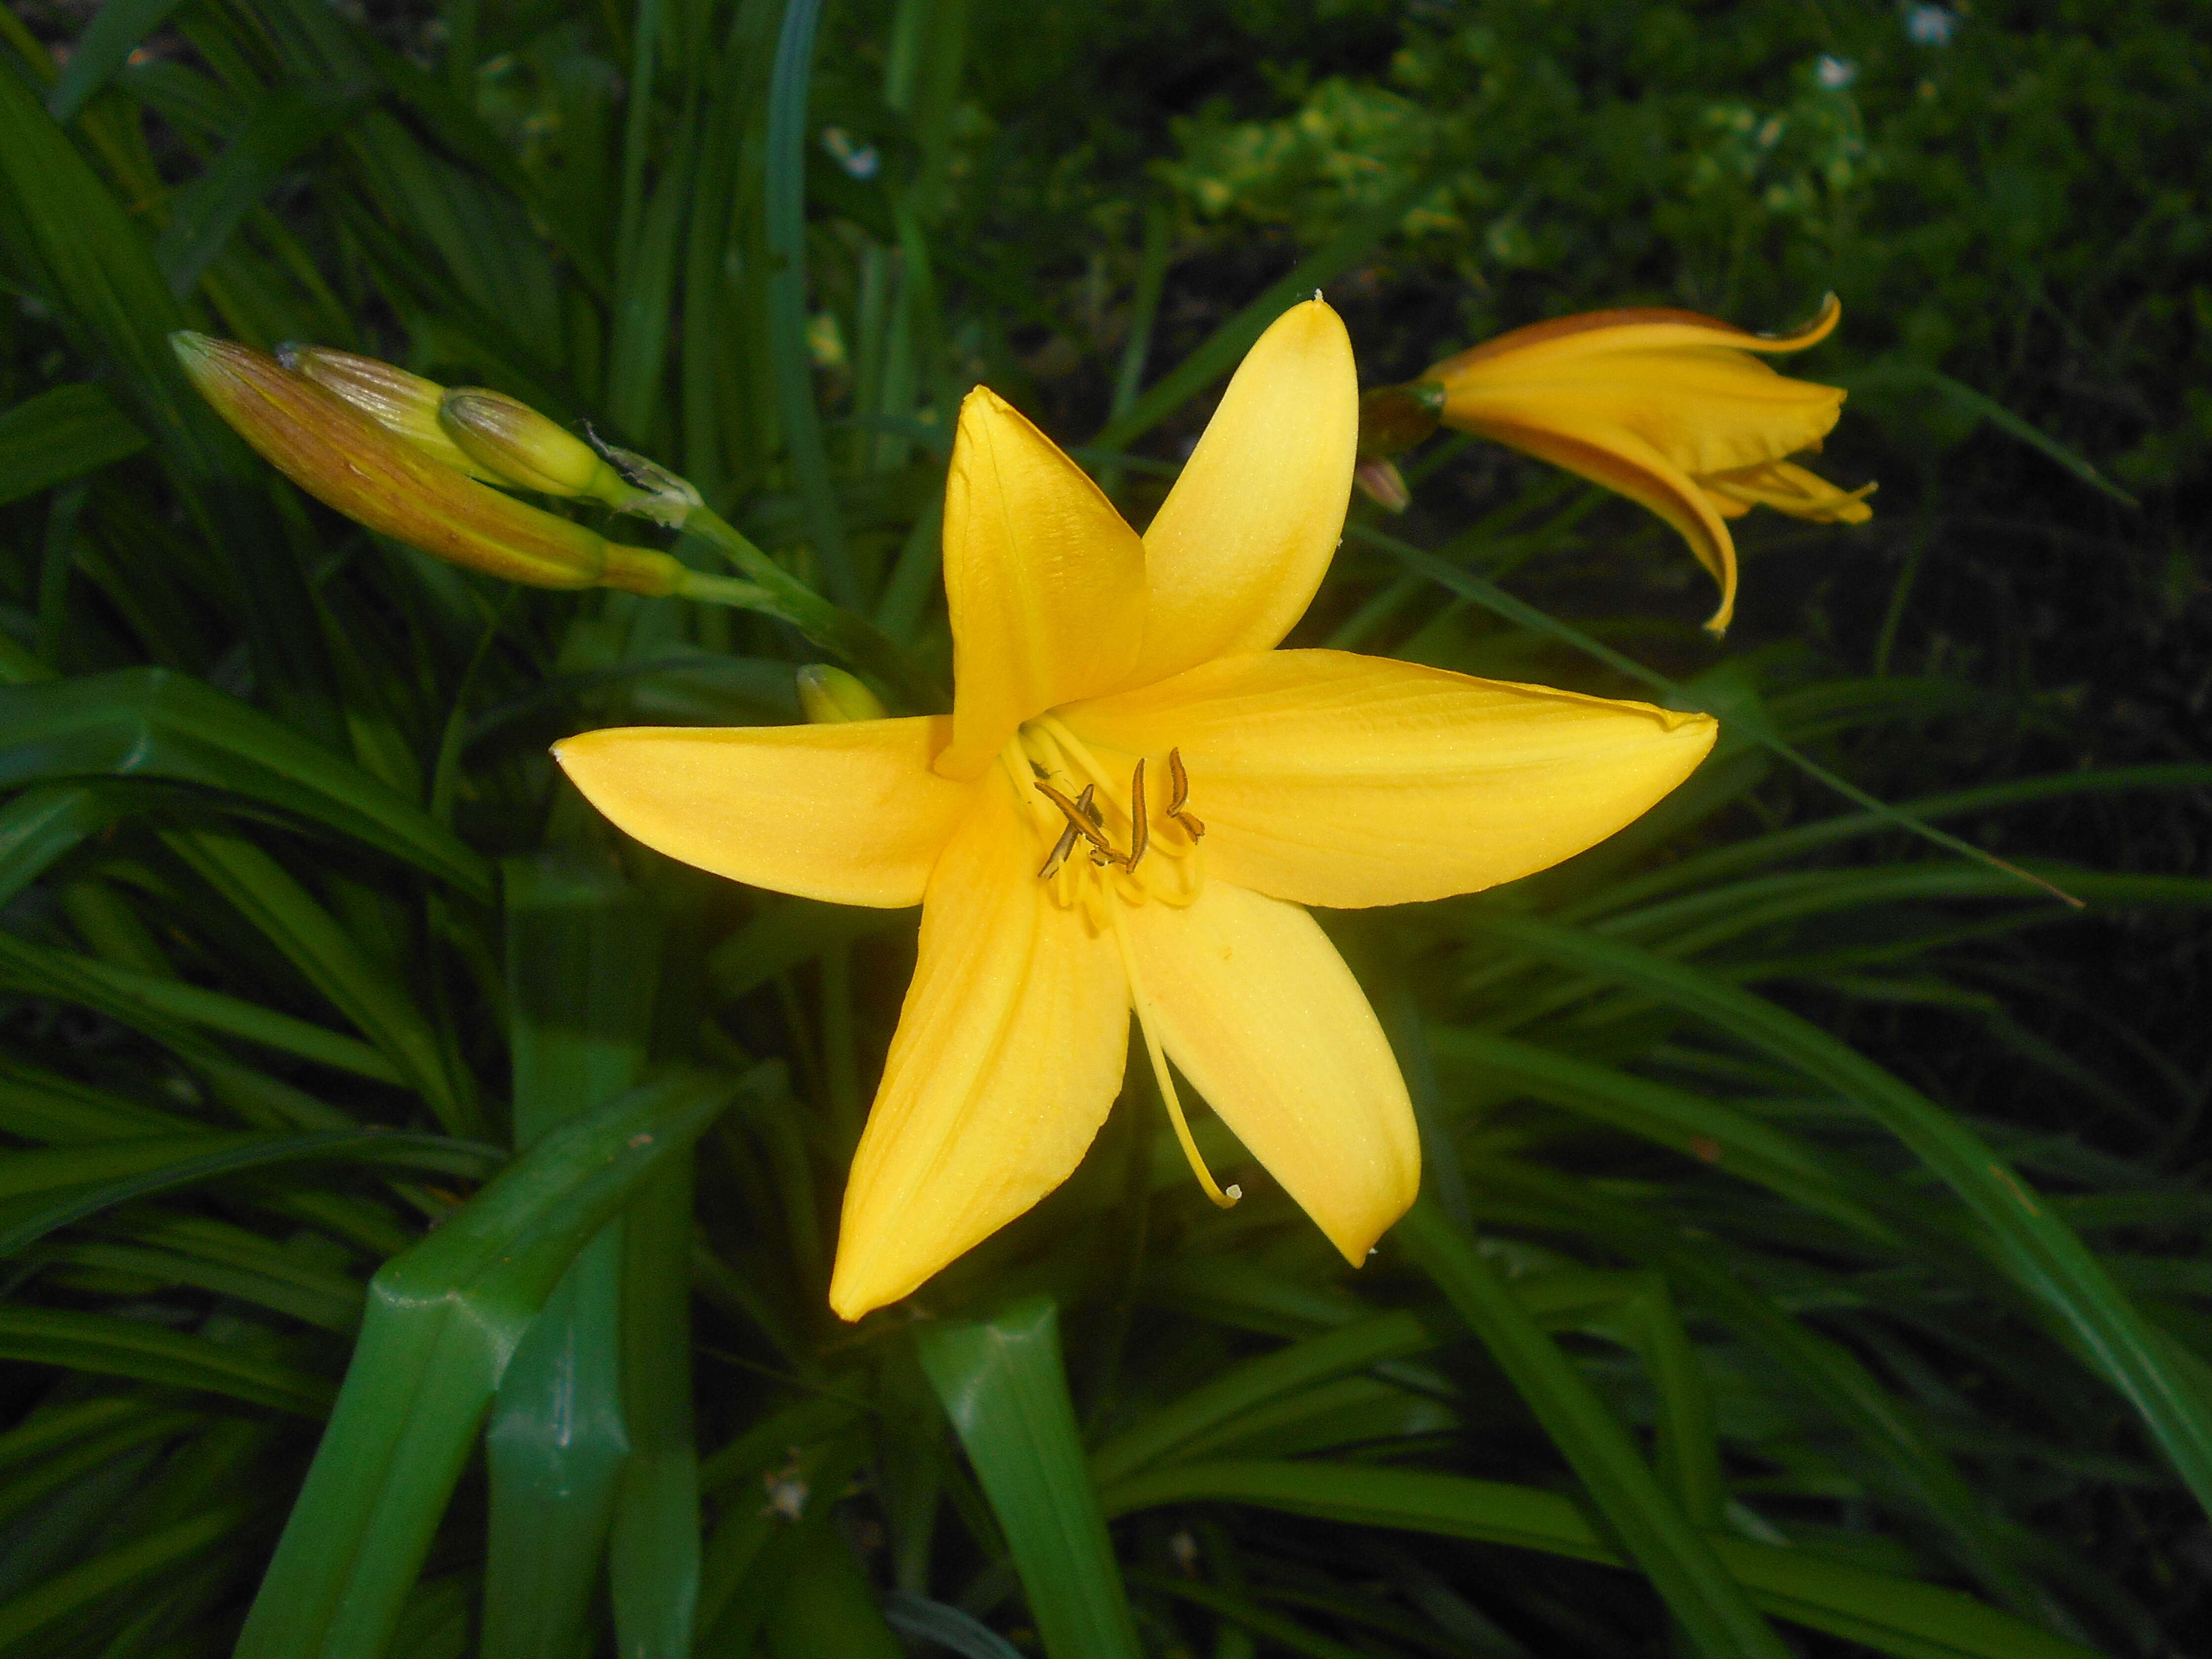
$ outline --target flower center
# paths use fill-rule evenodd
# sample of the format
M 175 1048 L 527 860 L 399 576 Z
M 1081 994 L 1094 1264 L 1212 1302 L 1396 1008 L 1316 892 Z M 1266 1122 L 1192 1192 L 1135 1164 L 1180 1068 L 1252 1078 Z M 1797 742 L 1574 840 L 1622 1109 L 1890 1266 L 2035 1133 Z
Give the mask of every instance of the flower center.
M 1226 1208 L 1243 1196 L 1238 1187 L 1220 1188 L 1207 1169 L 1185 1119 L 1164 1050 L 1147 1012 L 1152 1005 L 1121 919 L 1124 909 L 1154 899 L 1179 908 L 1195 901 L 1203 887 L 1203 822 L 1189 810 L 1190 780 L 1178 748 L 1165 755 L 1169 786 L 1164 805 L 1156 806 L 1158 787 L 1147 792 L 1147 758 L 1136 757 L 1125 784 L 1057 719 L 1048 714 L 1024 725 L 1000 756 L 1043 856 L 1036 871 L 1055 904 L 1079 911 L 1093 933 L 1115 936 L 1158 1086 L 1182 1149 L 1200 1183 L 1213 1203 Z
M 1103 933 L 1112 927 L 1112 907 L 1157 900 L 1180 908 L 1196 899 L 1205 879 L 1200 844 L 1206 826 L 1190 810 L 1190 780 L 1178 748 L 1168 750 L 1164 802 L 1156 771 L 1148 783 L 1148 759 L 1138 757 L 1126 776 L 1103 764 L 1061 721 L 1048 714 L 1024 725 L 1002 756 L 1036 837 L 1040 860 L 1035 869 L 1056 905 L 1082 910 L 1095 930 Z

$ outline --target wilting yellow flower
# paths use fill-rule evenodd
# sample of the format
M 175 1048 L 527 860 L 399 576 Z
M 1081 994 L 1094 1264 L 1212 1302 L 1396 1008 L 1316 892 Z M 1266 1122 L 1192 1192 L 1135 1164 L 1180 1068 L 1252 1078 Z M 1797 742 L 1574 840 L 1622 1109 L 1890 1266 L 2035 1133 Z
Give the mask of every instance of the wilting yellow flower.
M 686 578 L 684 566 L 665 553 L 614 544 L 581 525 L 530 506 L 475 481 L 465 470 L 468 459 L 432 422 L 423 430 L 415 388 L 436 386 L 372 360 L 325 353 L 363 385 L 388 399 L 388 414 L 376 416 L 274 358 L 234 343 L 181 331 L 169 337 L 181 362 L 201 394 L 264 458 L 309 494 L 368 527 L 447 561 L 519 584 L 565 589 L 605 586 L 653 596 L 675 592 Z M 361 364 L 390 373 L 362 379 Z M 461 459 L 448 465 L 439 445 Z
M 1350 346 L 1339 317 L 1316 299 L 1279 319 L 1248 356 L 1173 491 L 1141 540 L 1073 463 L 1002 400 L 979 387 L 963 405 L 945 497 L 944 544 L 957 689 L 951 715 L 763 728 L 604 730 L 567 740 L 555 752 L 583 793 L 621 828 L 666 854 L 750 884 L 840 903 L 924 907 L 917 966 L 847 1189 L 830 1301 L 848 1320 L 897 1298 L 1050 1192 L 1079 1163 L 1121 1087 L 1133 1007 L 1186 1152 L 1212 1192 L 1172 1092 L 1168 1058 L 1354 1265 L 1416 1195 L 1419 1139 L 1394 1054 L 1358 987 L 1304 906 L 1366 907 L 1442 897 L 1523 876 L 1588 847 L 1644 811 L 1698 765 L 1717 732 L 1711 719 L 1326 650 L 1273 650 L 1316 592 L 1340 533 L 1354 459 L 1358 396 Z
M 1632 498 L 1674 526 L 1722 586 L 1721 603 L 1706 627 L 1719 633 L 1732 617 L 1736 584 L 1735 551 L 1725 521 L 1759 504 L 1819 521 L 1855 523 L 1871 516 L 1862 499 L 1874 486 L 1846 493 L 1783 458 L 1818 447 L 1838 418 L 1844 391 L 1782 376 L 1753 355 L 1801 351 L 1827 337 L 1841 315 L 1832 295 L 1811 324 L 1786 336 L 1759 336 L 1692 312 L 1630 308 L 1577 314 L 1516 330 L 1434 365 L 1419 383 L 1441 389 L 1441 422 L 1525 451 Z

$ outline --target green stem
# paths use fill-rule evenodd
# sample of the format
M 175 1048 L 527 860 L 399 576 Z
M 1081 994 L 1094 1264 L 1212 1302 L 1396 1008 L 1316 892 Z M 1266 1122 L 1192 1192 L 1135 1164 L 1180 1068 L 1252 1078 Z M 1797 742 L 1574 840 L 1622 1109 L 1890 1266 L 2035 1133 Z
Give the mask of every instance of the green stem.
M 808 638 L 880 683 L 910 710 L 939 713 L 947 705 L 944 691 L 888 637 L 871 623 L 827 601 L 792 575 L 720 516 L 702 507 L 691 509 L 683 528 L 714 545 L 751 580 L 747 581 L 689 571 L 675 590 L 684 597 L 762 612 L 790 623 Z

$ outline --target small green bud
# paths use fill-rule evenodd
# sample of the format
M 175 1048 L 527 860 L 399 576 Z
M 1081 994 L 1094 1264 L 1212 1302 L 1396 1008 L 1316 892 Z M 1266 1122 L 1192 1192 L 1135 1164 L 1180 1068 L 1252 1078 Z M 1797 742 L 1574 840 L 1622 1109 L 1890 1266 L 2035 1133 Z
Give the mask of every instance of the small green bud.
M 1437 381 L 1423 380 L 1368 392 L 1360 399 L 1358 450 L 1361 456 L 1389 457 L 1425 441 L 1437 429 L 1446 401 L 1446 389 Z
M 1395 463 L 1382 456 L 1362 456 L 1356 463 L 1353 477 L 1354 486 L 1364 495 L 1392 514 L 1403 514 L 1410 505 L 1410 490 Z
M 485 388 L 465 387 L 445 392 L 436 415 L 449 439 L 498 481 L 545 495 L 568 498 L 590 498 L 617 507 L 624 505 L 637 494 L 589 444 L 520 400 Z
M 828 724 L 887 719 L 887 709 L 865 684 L 848 672 L 827 665 L 811 665 L 800 668 L 796 674 L 799 699 L 810 723 Z

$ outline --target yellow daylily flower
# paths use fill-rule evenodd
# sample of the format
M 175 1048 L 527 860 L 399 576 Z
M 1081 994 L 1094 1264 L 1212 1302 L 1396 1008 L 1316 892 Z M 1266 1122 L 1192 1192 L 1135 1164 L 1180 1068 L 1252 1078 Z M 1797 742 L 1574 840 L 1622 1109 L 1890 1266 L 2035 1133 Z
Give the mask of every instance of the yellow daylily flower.
M 1715 738 L 1711 719 L 1327 650 L 1274 650 L 1316 590 L 1340 534 L 1354 460 L 1358 406 L 1351 347 L 1339 317 L 1319 300 L 1292 308 L 1254 345 L 1169 499 L 1141 538 L 1070 459 L 1004 401 L 979 387 L 962 408 L 946 494 L 943 538 L 957 685 L 952 714 L 762 728 L 636 728 L 591 732 L 556 746 L 570 778 L 617 826 L 663 853 L 740 881 L 840 903 L 923 907 L 918 963 L 847 1188 L 830 1302 L 848 1320 L 896 1299 L 1036 1202 L 1074 1170 L 1121 1088 L 1133 1009 L 1186 1153 L 1220 1202 L 1182 1119 L 1170 1060 L 1354 1266 L 1416 1195 L 1419 1157 L 1413 1117 L 1393 1053 L 1357 983 L 1305 907 L 1389 905 L 1471 891 L 1548 866 L 1638 817 L 1693 770 Z
M 1725 521 L 1759 504 L 1817 521 L 1859 522 L 1871 515 L 1862 499 L 1874 486 L 1846 493 L 1783 458 L 1818 447 L 1838 418 L 1844 391 L 1783 376 L 1753 355 L 1794 353 L 1820 343 L 1838 325 L 1841 305 L 1830 295 L 1814 320 L 1789 334 L 1763 337 L 1692 312 L 1629 308 L 1573 315 L 1513 331 L 1432 366 L 1418 384 L 1441 388 L 1440 422 L 1522 450 L 1635 500 L 1674 526 L 1722 587 L 1720 605 L 1705 626 L 1721 633 L 1732 617 L 1736 586 L 1735 550 Z

